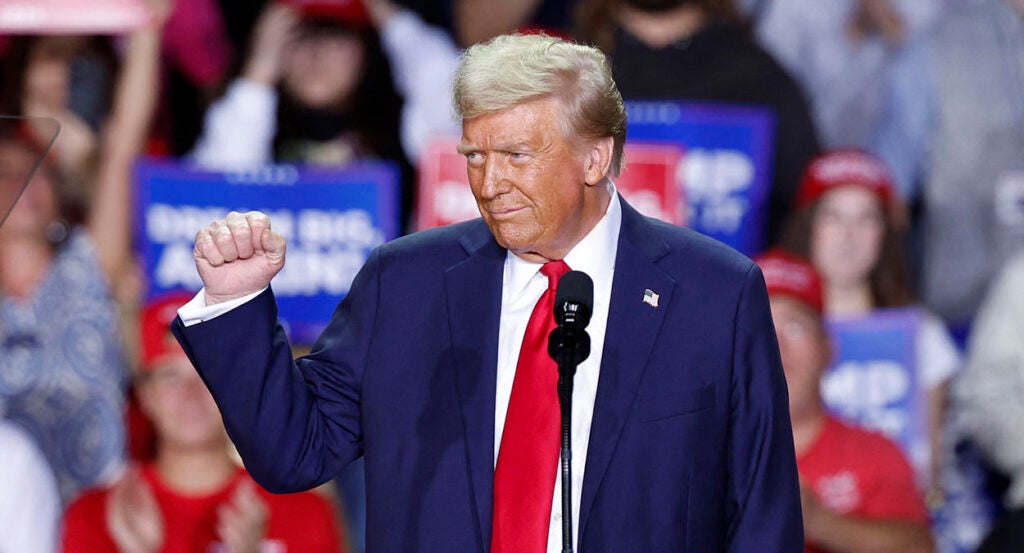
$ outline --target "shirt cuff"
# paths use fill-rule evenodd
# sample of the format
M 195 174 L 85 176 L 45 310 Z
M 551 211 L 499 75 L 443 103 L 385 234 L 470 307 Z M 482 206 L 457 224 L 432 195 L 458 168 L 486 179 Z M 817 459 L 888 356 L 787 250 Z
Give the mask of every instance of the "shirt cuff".
M 205 286 L 197 293 L 195 297 L 177 310 L 184 326 L 189 327 L 218 317 L 250 301 L 267 289 L 266 287 L 258 291 L 242 297 L 212 305 L 206 305 Z

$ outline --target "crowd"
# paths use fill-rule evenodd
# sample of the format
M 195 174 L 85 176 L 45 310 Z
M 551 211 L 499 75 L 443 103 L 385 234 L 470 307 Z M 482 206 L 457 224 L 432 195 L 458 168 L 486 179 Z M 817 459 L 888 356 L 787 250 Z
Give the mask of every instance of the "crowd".
M 135 209 L 135 162 L 147 155 L 213 171 L 247 170 L 274 162 L 343 169 L 370 160 L 391 163 L 399 177 L 399 228 L 417 230 L 417 179 L 435 137 L 460 133 L 451 109 L 451 82 L 462 48 L 508 32 L 541 32 L 596 44 L 610 56 L 613 74 L 625 100 L 667 100 L 765 109 L 772 117 L 766 215 L 755 221 L 770 248 L 752 252 L 765 273 L 789 391 L 808 551 L 1020 551 L 1024 546 L 1024 319 L 1024 0 L 373 0 L 143 0 L 151 15 L 148 24 L 114 36 L 0 35 L 0 345 L 0 552 L 361 551 L 362 489 L 358 463 L 314 492 L 276 497 L 258 488 L 236 461 L 215 404 L 166 327 L 189 294 L 152 295 L 133 249 L 134 230 L 146 224 Z M 845 370 L 871 358 L 865 347 L 906 361 L 903 372 Z M 964 455 L 978 459 L 974 480 L 964 477 Z M 863 330 L 883 338 L 858 341 Z

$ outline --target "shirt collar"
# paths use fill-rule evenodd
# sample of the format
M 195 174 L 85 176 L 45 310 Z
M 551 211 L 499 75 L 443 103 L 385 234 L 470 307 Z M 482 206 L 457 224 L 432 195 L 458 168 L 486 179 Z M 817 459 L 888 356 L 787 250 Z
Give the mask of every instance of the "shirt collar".
M 583 271 L 593 278 L 603 278 L 612 274 L 614 268 L 615 256 L 621 223 L 621 206 L 614 183 L 609 179 L 607 186 L 610 193 L 610 201 L 606 212 L 590 232 L 564 256 L 564 260 L 571 270 Z M 508 250 L 506 261 L 505 292 L 510 299 L 517 298 L 524 293 L 530 282 L 538 273 L 543 264 L 525 261 Z

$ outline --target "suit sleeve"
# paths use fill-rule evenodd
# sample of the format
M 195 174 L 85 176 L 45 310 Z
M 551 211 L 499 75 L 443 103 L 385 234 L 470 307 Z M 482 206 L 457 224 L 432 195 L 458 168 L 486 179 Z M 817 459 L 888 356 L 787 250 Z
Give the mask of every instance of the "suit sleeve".
M 341 468 L 361 454 L 360 392 L 362 377 L 367 364 L 377 314 L 379 253 L 375 251 L 357 276 L 310 355 L 295 362 L 285 334 L 277 319 L 277 305 L 270 289 L 240 307 L 208 321 L 185 327 L 178 318 L 171 328 L 217 402 L 229 434 L 253 478 L 270 492 L 285 493 L 310 489 L 332 479 Z
M 788 396 L 763 277 L 755 265 L 748 272 L 735 316 L 732 383 L 730 406 L 727 501 L 727 551 L 735 553 L 750 552 L 801 552 L 804 546 L 798 479 L 789 413 Z

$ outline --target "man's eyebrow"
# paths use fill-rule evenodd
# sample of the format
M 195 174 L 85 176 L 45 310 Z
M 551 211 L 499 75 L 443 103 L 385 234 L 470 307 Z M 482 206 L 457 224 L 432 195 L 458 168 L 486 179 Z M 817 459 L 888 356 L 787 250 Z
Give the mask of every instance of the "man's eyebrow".
M 475 146 L 470 144 L 465 143 L 461 143 L 457 145 L 457 152 L 461 155 L 465 155 L 479 149 Z
M 494 149 L 503 152 L 529 152 L 535 150 L 535 147 L 528 141 L 518 141 L 516 142 L 512 142 L 496 144 Z

